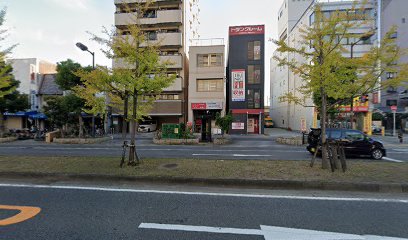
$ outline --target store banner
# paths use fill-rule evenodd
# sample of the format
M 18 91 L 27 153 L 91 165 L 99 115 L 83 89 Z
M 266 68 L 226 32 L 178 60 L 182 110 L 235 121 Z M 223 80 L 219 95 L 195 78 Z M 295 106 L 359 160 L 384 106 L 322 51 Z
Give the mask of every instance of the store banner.
M 231 74 L 232 82 L 232 101 L 235 102 L 240 102 L 245 101 L 245 70 L 241 69 L 237 70 L 232 70 Z
M 242 122 L 233 122 L 232 125 L 232 129 L 235 130 L 244 130 L 245 128 L 245 124 Z
M 223 108 L 223 103 L 221 102 L 203 102 L 199 103 L 191 103 L 191 106 L 192 110 L 222 110 Z
M 263 25 L 251 25 L 249 26 L 233 26 L 229 28 L 229 34 L 230 36 L 241 35 L 251 35 L 264 34 L 265 32 L 265 26 Z
M 206 108 L 206 103 L 192 103 L 191 106 L 192 109 L 195 110 L 205 110 Z
M 207 109 L 210 110 L 219 110 L 223 108 L 223 106 L 222 102 L 207 102 L 206 105 Z

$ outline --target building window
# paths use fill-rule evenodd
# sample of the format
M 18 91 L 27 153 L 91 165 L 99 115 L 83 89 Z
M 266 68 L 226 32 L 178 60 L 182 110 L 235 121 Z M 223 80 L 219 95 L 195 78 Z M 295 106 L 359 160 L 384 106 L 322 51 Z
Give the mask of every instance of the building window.
M 261 58 L 261 42 L 259 41 L 252 41 L 248 42 L 248 59 L 251 60 L 260 60 Z
M 198 67 L 218 67 L 222 66 L 222 63 L 223 59 L 222 54 L 198 54 L 197 63 L 198 61 Z
M 181 99 L 179 97 L 179 95 L 175 94 L 160 94 L 162 95 L 157 95 L 156 98 L 156 100 L 177 100 Z
M 152 41 L 157 40 L 157 32 L 153 31 L 148 31 L 150 32 L 146 32 L 146 36 L 147 40 L 148 40 Z
M 257 109 L 261 108 L 261 104 L 260 99 L 261 99 L 260 94 L 260 90 L 256 90 L 250 89 L 247 92 L 247 105 L 248 109 Z
M 147 10 L 144 12 L 143 13 L 141 17 L 144 18 L 157 18 L 157 14 L 156 10 Z
M 390 86 L 387 88 L 387 92 L 390 93 L 396 93 L 397 91 L 395 88 L 395 87 Z
M 314 23 L 315 19 L 315 13 L 313 12 L 309 17 L 309 22 L 310 24 L 308 25 L 312 25 Z
M 386 78 L 389 79 L 394 79 L 395 78 L 397 73 L 395 72 L 387 72 L 386 74 Z
M 387 100 L 386 102 L 387 106 L 397 106 L 397 100 Z
M 248 84 L 260 84 L 261 82 L 260 77 L 261 79 L 261 66 L 259 65 L 248 65 Z
M 197 92 L 223 92 L 223 88 L 224 84 L 223 79 L 197 79 Z

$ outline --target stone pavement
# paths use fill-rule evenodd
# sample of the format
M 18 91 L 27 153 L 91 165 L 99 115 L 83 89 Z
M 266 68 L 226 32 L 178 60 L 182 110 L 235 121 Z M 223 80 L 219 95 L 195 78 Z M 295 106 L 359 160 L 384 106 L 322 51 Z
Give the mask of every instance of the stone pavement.
M 407 148 L 408 150 L 408 134 L 405 134 L 403 143 L 400 143 L 400 142 L 397 136 L 388 136 L 374 135 L 371 137 L 382 142 L 386 147 L 403 148 Z

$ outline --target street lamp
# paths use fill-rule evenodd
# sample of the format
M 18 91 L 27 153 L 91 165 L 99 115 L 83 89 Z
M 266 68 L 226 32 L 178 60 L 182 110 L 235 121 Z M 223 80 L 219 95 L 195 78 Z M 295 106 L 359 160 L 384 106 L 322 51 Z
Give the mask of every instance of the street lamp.
M 77 47 L 83 51 L 85 51 L 89 52 L 92 56 L 92 66 L 94 70 L 95 68 L 95 52 L 91 52 L 86 45 L 82 44 L 81 42 L 77 42 L 76 45 Z M 95 117 L 93 113 L 92 118 L 92 137 L 95 137 Z
M 78 43 L 77 41 L 76 46 L 83 51 L 85 51 L 89 52 L 92 56 L 92 64 L 94 70 L 95 68 L 95 52 L 91 52 L 86 45 L 83 44 L 79 42 Z
M 369 31 L 361 36 L 358 40 L 350 44 L 350 59 L 353 59 L 354 50 L 354 46 L 358 44 L 358 43 L 362 41 L 366 41 L 370 39 L 374 34 L 374 32 L 373 31 Z M 354 96 L 352 96 L 351 99 L 350 107 L 350 111 L 351 117 L 350 116 L 351 129 L 354 129 L 354 111 L 353 106 L 354 100 Z M 354 83 L 354 79 L 352 79 L 352 83 Z

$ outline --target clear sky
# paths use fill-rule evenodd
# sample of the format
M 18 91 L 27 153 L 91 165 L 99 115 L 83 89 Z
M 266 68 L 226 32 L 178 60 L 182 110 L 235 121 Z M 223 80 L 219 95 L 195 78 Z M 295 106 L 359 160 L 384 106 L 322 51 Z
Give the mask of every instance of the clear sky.
M 83 43 L 96 53 L 96 64 L 111 66 L 111 62 L 99 51 L 100 46 L 89 40 L 90 36 L 86 32 L 100 33 L 103 26 L 110 28 L 114 23 L 114 0 L 1 0 L 0 8 L 7 7 L 6 27 L 10 29 L 8 41 L 19 44 L 12 54 L 13 58 L 24 58 L 33 57 L 52 62 L 58 62 L 70 58 L 84 65 L 91 65 L 91 54 L 79 50 L 74 44 L 79 41 Z M 270 38 L 277 39 L 277 13 L 283 0 L 200 0 L 200 23 L 199 30 L 200 38 L 224 38 L 227 45 L 228 27 L 235 25 L 266 24 L 266 49 L 265 67 L 266 97 L 269 96 L 270 60 L 274 47 L 272 43 L 267 41 Z

